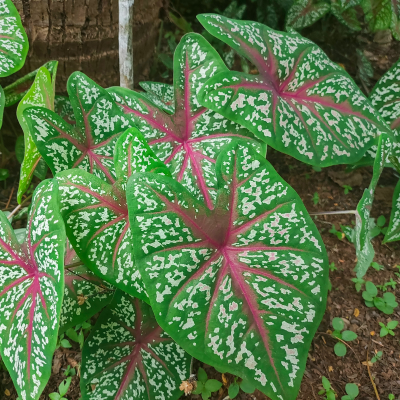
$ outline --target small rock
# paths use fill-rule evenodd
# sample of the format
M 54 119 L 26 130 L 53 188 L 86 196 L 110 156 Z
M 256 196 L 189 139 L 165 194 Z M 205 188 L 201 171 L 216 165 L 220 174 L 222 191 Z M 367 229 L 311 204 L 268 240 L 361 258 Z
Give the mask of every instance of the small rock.
M 382 30 L 377 32 L 374 37 L 373 41 L 376 43 L 383 44 L 388 44 L 392 42 L 392 34 L 389 28 L 385 30 Z
M 350 321 L 352 325 L 353 324 L 359 325 L 360 323 L 361 322 L 356 319 L 353 319 Z

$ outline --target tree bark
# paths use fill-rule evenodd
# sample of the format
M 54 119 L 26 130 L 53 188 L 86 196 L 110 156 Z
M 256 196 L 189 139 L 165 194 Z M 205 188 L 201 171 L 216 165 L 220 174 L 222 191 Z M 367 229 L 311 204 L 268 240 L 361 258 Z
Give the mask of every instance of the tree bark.
M 118 29 L 118 0 L 13 0 L 22 18 L 30 43 L 30 48 L 26 63 L 18 75 L 21 76 L 39 67 L 49 60 L 59 60 L 56 85 L 58 92 L 65 92 L 66 82 L 71 73 L 75 71 L 81 71 L 102 86 L 107 87 L 119 84 Z M 135 0 L 134 7 L 133 39 L 135 84 L 146 78 L 157 41 L 162 12 L 166 0 Z

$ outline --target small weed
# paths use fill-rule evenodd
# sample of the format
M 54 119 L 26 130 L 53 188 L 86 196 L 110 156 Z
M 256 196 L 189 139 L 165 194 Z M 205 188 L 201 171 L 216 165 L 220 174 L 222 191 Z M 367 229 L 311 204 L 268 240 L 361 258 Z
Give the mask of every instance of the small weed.
M 325 400 L 335 400 L 336 395 L 330 384 L 329 380 L 324 376 L 322 378 L 322 384 L 324 389 L 320 390 L 318 393 L 318 395 L 325 395 Z
M 211 393 L 217 391 L 222 387 L 222 383 L 220 381 L 213 379 L 208 379 L 208 378 L 207 374 L 204 369 L 200 367 L 198 371 L 198 378 L 197 385 L 196 389 L 191 393 L 196 394 L 201 394 L 203 400 L 207 400 L 211 398 Z
M 319 195 L 316 191 L 313 196 L 312 200 L 315 206 L 316 205 L 319 203 L 320 199 Z
M 359 394 L 359 390 L 357 385 L 353 383 L 349 383 L 345 385 L 345 390 L 347 394 L 348 395 L 342 396 L 341 400 L 354 400 Z
M 333 262 L 329 264 L 329 270 L 332 271 L 336 271 L 337 269 L 337 267 L 336 267 L 334 262 Z
M 371 265 L 371 267 L 378 271 L 384 270 L 384 266 L 379 264 L 380 263 L 374 262 L 372 262 Z
M 353 282 L 355 283 L 355 288 L 358 293 L 362 288 L 362 284 L 363 286 L 365 282 L 362 278 L 353 278 L 352 281 Z
M 381 360 L 382 356 L 383 356 L 383 352 L 382 351 L 378 351 L 374 354 L 376 355 L 370 360 L 372 364 L 373 364 L 378 361 Z
M 235 378 L 234 382 L 229 386 L 228 390 L 228 394 L 230 399 L 234 399 L 239 393 L 239 387 L 245 393 L 249 394 L 254 392 L 255 391 L 255 387 L 249 382 L 245 380 L 240 381 L 238 384 L 237 379 L 239 378 Z
M 351 186 L 347 185 L 343 185 L 344 190 L 344 194 L 347 195 L 349 192 L 350 191 L 354 190 L 353 189 Z
M 71 383 L 71 377 L 68 377 L 67 379 L 61 382 L 58 389 L 59 393 L 55 392 L 49 394 L 49 398 L 52 400 L 68 400 L 64 397 L 68 391 L 69 387 Z
M 389 334 L 393 336 L 395 335 L 394 331 L 392 330 L 396 328 L 399 322 L 397 321 L 389 321 L 387 325 L 386 325 L 381 322 L 379 322 L 379 324 L 381 327 L 380 333 L 380 337 L 383 337 Z
M 344 330 L 343 332 L 344 326 L 344 322 L 342 318 L 337 317 L 332 320 L 332 325 L 334 329 L 332 336 L 333 337 L 347 342 L 355 340 L 358 337 L 356 333 L 350 330 Z M 346 355 L 347 349 L 346 345 L 339 341 L 335 344 L 334 349 L 335 354 L 340 357 Z
M 368 281 L 365 284 L 365 291 L 363 291 L 362 296 L 365 300 L 365 304 L 367 307 L 371 307 L 375 306 L 379 310 L 386 314 L 392 314 L 394 310 L 397 306 L 396 298 L 394 294 L 390 292 L 384 293 L 382 297 L 378 297 L 378 289 L 372 282 Z

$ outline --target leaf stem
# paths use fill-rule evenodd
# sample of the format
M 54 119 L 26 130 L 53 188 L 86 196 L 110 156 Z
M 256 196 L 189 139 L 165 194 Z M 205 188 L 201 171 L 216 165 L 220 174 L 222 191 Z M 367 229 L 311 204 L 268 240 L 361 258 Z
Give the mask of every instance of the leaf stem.
M 377 400 L 380 400 L 380 397 L 378 392 L 377 389 L 376 385 L 371 374 L 370 368 L 369 365 L 369 357 L 368 359 L 369 346 L 368 346 L 366 358 L 367 358 L 367 363 L 366 361 L 369 376 L 373 387 L 377 398 Z
M 357 210 L 343 210 L 339 211 L 329 211 L 313 212 L 309 212 L 310 215 L 331 215 L 348 214 L 356 214 L 357 212 Z
M 21 204 L 20 204 L 9 214 L 7 218 L 10 220 L 13 215 L 18 211 L 19 211 L 25 202 L 29 200 L 32 196 L 34 194 L 31 194 L 22 201 Z

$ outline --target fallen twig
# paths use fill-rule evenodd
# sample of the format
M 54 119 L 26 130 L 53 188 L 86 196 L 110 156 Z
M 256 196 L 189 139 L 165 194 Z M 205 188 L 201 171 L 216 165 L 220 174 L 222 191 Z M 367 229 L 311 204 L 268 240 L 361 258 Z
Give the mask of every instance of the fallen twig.
M 369 351 L 369 345 L 367 351 L 367 357 L 366 355 L 367 361 L 366 363 L 367 367 L 369 376 L 377 398 L 377 400 L 380 400 L 380 398 L 379 394 L 377 390 L 377 388 L 372 376 L 369 365 L 368 353 Z

